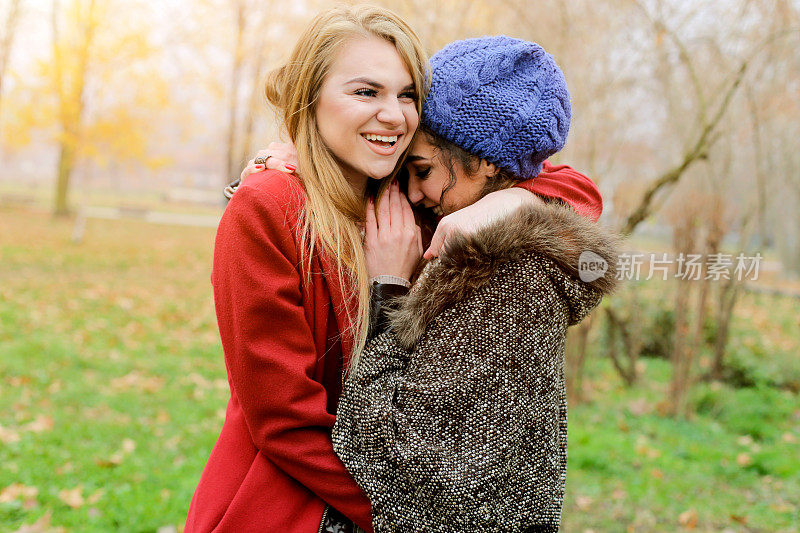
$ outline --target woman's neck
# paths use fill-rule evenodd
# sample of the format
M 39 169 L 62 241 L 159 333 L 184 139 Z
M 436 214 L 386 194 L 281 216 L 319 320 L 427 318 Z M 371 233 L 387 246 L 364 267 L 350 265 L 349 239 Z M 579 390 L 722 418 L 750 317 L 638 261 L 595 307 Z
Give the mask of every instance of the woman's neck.
M 360 198 L 364 197 L 366 190 L 367 185 L 369 178 L 366 176 L 354 176 L 351 174 L 346 173 L 345 177 L 350 185 L 353 189 L 357 196 Z

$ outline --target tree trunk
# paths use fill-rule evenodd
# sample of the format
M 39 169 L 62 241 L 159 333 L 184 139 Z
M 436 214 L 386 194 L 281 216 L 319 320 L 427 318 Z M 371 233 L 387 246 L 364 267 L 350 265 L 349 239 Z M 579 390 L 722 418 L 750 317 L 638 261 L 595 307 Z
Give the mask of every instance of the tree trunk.
M 69 185 L 75 161 L 75 148 L 71 143 L 61 140 L 59 148 L 59 155 L 54 212 L 54 216 L 67 216 L 69 213 Z
M 688 388 L 689 370 L 688 353 L 686 342 L 689 328 L 688 313 L 688 303 L 691 290 L 691 281 L 679 280 L 676 292 L 675 317 L 675 327 L 672 359 L 673 373 L 669 391 L 670 395 L 668 405 L 670 414 L 674 416 L 682 416 L 685 411 L 685 398 Z
M 613 365 L 623 380 L 626 386 L 631 387 L 636 381 L 638 376 L 636 366 L 641 345 L 635 341 L 634 336 L 631 332 L 630 322 L 619 317 L 611 307 L 606 308 L 608 323 L 608 353 Z M 619 335 L 623 349 L 624 358 L 619 355 L 617 337 Z
M 20 0 L 11 0 L 8 15 L 6 19 L 5 30 L 3 34 L 3 39 L 0 43 L 0 117 L 2 112 L 3 83 L 9 61 L 14 39 L 19 13 Z
M 717 329 L 714 347 L 714 354 L 710 372 L 711 379 L 721 380 L 723 376 L 724 366 L 724 358 L 729 337 L 730 325 L 732 319 L 736 301 L 738 298 L 741 285 L 732 277 L 720 290 L 719 301 L 717 313 Z
M 52 24 L 55 62 L 59 97 L 61 134 L 59 142 L 59 158 L 54 207 L 54 216 L 66 216 L 69 212 L 69 190 L 71 178 L 76 162 L 77 152 L 81 139 L 86 79 L 94 34 L 97 24 L 95 17 L 95 0 L 89 0 L 82 35 L 83 39 L 77 52 L 79 60 L 74 74 L 73 85 L 67 87 L 64 76 L 58 32 L 58 1 L 54 0 L 53 5 Z
M 670 415 L 681 417 L 686 414 L 686 396 L 688 391 L 691 366 L 691 347 L 689 343 L 689 302 L 693 283 L 683 275 L 676 278 L 677 283 L 674 315 L 675 319 L 673 349 L 671 360 L 673 368 L 672 378 L 670 384 L 667 408 Z M 690 252 L 695 248 L 697 227 L 695 217 L 689 212 L 674 226 L 674 248 L 679 251 L 684 250 Z
M 584 398 L 583 391 L 583 380 L 588 342 L 588 337 L 594 322 L 594 312 L 588 316 L 578 325 L 567 330 L 567 349 L 566 353 L 567 375 L 567 391 L 569 401 L 576 404 L 583 402 Z

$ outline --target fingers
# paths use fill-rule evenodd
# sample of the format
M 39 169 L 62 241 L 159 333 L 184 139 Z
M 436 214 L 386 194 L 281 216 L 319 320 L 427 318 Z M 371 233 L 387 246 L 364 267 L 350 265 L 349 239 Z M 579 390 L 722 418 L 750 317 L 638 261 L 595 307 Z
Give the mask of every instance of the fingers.
M 293 145 L 283 143 L 271 142 L 266 149 L 259 150 L 256 155 L 255 159 L 262 158 L 266 159 L 265 168 L 271 170 L 277 170 L 289 173 L 295 173 L 297 166 L 297 155 L 294 149 Z
M 377 206 L 377 227 L 379 228 L 388 230 L 390 227 L 390 207 L 389 207 L 392 189 L 391 185 L 388 190 L 384 193 Z
M 264 169 L 264 165 L 255 165 L 254 160 L 250 160 L 247 165 L 242 171 L 240 175 L 240 181 L 244 182 L 246 178 L 250 175 L 254 173 L 260 172 Z
M 394 181 L 390 187 L 391 191 L 390 196 L 390 223 L 391 227 L 403 227 L 403 208 L 401 202 L 401 195 L 397 181 Z
M 370 198 L 367 203 L 366 209 L 365 226 L 365 242 L 370 243 L 374 242 L 376 240 L 378 231 L 378 222 L 376 217 L 374 200 Z
M 400 198 L 402 210 L 402 222 L 404 227 L 408 227 L 410 228 L 416 226 L 414 215 L 410 204 L 405 194 L 400 193 Z
M 294 167 L 290 170 L 286 165 L 288 164 L 285 161 L 274 156 L 266 160 L 266 168 L 272 170 L 277 170 L 291 173 L 294 171 Z
M 427 261 L 439 256 L 443 247 L 445 241 L 449 233 L 449 229 L 443 218 L 437 227 L 430 244 L 427 250 L 424 252 L 423 256 Z

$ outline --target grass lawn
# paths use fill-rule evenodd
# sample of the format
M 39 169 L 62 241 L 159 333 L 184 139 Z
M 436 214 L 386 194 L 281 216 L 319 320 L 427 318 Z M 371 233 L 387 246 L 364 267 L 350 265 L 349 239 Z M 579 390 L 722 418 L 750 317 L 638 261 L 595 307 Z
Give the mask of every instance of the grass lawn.
M 70 243 L 71 223 L 33 211 L 5 209 L 0 210 L 0 531 L 14 531 L 38 522 L 38 531 L 125 531 L 148 532 L 180 530 L 194 488 L 223 421 L 228 389 L 216 327 L 209 279 L 214 230 L 153 225 L 132 221 L 89 221 L 83 244 Z M 569 473 L 563 521 L 565 531 L 799 531 L 800 525 L 800 404 L 797 393 L 764 386 L 736 390 L 720 384 L 701 385 L 692 394 L 699 415 L 687 422 L 660 417 L 656 408 L 670 375 L 666 361 L 647 359 L 641 385 L 625 390 L 607 362 L 594 357 L 588 369 L 592 401 L 570 408 Z M 782 348 L 784 367 L 797 366 L 798 341 L 784 333 L 797 327 L 796 304 L 770 298 L 748 299 L 736 324 L 735 346 L 754 365 L 762 364 L 771 372 L 765 355 Z M 769 326 L 778 311 L 781 335 L 764 335 L 760 320 Z

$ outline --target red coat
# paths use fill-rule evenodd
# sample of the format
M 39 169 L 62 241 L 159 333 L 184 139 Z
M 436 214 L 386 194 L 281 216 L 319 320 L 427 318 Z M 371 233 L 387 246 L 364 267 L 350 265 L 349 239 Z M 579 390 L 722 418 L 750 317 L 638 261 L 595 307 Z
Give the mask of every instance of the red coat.
M 367 499 L 333 451 L 330 434 L 342 385 L 343 355 L 352 349 L 352 338 L 348 331 L 347 305 L 352 311 L 354 302 L 344 302 L 334 265 L 317 246 L 309 275 L 300 265 L 299 221 L 305 195 L 295 177 L 276 171 L 268 171 L 253 175 L 238 189 L 221 219 L 215 245 L 212 278 L 216 311 L 231 392 L 223 429 L 204 470 L 190 506 L 184 533 L 270 531 L 290 533 L 316 533 L 326 501 L 367 531 L 371 531 L 371 508 Z M 600 196 L 590 180 L 566 167 L 570 172 L 547 172 L 549 165 L 544 168 L 548 176 L 539 191 L 534 180 L 524 188 L 573 203 Z M 557 182 L 559 176 L 564 180 L 560 194 Z
M 602 198 L 597 187 L 590 179 L 566 165 L 553 165 L 545 160 L 541 173 L 533 180 L 528 180 L 515 186 L 524 188 L 541 196 L 560 199 L 571 205 L 578 213 L 597 221 L 602 212 Z

